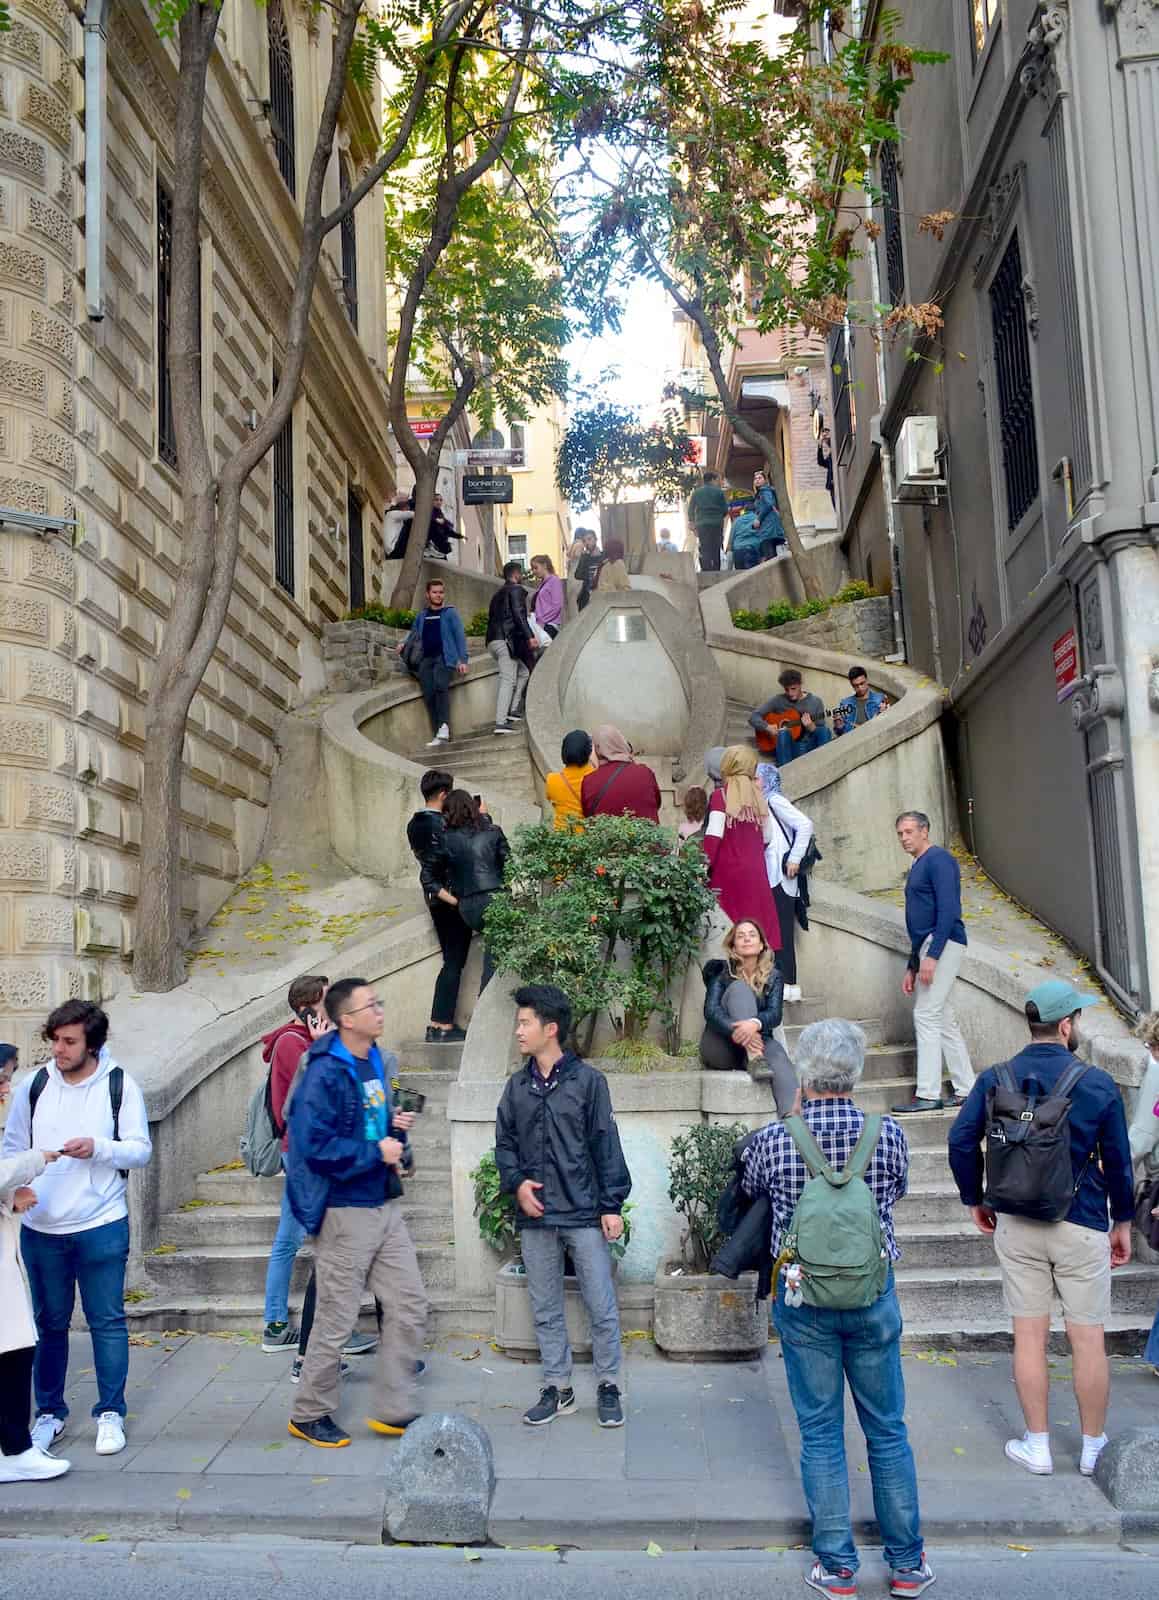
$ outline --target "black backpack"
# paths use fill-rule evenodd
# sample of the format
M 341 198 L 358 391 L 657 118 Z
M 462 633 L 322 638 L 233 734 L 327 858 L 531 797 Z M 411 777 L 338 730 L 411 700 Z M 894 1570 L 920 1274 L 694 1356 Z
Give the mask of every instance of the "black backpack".
M 996 1084 L 987 1093 L 984 1203 L 994 1211 L 1051 1223 L 1066 1219 L 1089 1160 L 1075 1179 L 1072 1160 L 1069 1124 L 1072 1090 L 1089 1067 L 1077 1060 L 1066 1069 L 1052 1090 L 1045 1095 L 1025 1092 L 1019 1088 L 1008 1062 L 995 1066 Z
M 108 1086 L 113 1128 L 113 1140 L 119 1142 L 119 1120 L 123 1097 L 124 1073 L 122 1067 L 114 1066 L 108 1074 Z M 34 1147 L 32 1131 L 36 1106 L 48 1082 L 49 1075 L 47 1067 L 41 1067 L 32 1080 L 29 1092 L 29 1134 L 30 1148 Z M 129 1175 L 126 1170 L 120 1170 L 118 1176 L 127 1181 Z

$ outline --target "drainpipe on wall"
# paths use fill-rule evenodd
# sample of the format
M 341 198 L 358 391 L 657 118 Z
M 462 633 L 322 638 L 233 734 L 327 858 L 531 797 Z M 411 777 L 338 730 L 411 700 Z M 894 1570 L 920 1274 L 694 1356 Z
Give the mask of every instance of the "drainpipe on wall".
M 109 0 L 86 0 L 84 20 L 85 154 L 85 284 L 87 317 L 94 322 L 104 318 L 105 197 L 105 166 L 107 123 L 107 29 Z
M 891 572 L 891 603 L 895 651 L 886 660 L 905 661 L 906 655 L 901 599 L 901 575 L 897 509 L 895 503 L 892 452 L 888 441 L 877 431 L 877 440 L 881 465 L 881 475 Z M 879 337 L 875 342 L 875 365 L 879 417 L 884 413 L 887 396 L 887 380 L 883 344 Z M 867 252 L 870 267 L 872 300 L 875 307 L 881 304 L 881 287 L 876 245 Z

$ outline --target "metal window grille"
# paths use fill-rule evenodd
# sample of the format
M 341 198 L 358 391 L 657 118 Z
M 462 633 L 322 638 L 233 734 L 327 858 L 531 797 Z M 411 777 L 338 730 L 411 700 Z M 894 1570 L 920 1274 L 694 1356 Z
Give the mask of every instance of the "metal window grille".
M 157 449 L 159 458 L 174 469 L 178 463 L 176 438 L 173 415 L 173 395 L 169 371 L 170 325 L 172 282 L 173 203 L 171 194 L 159 178 L 156 186 L 157 274 L 156 293 L 157 315 L 156 350 L 157 374 Z
M 291 412 L 273 444 L 273 503 L 275 580 L 282 589 L 292 596 L 295 592 L 295 527 L 293 450 L 293 418 Z M 274 388 L 276 392 L 280 375 L 274 372 Z
M 293 70 L 289 32 L 281 0 L 268 0 L 267 17 L 270 92 L 268 116 L 279 170 L 292 196 L 296 193 L 295 112 Z
M 905 271 L 896 143 L 888 140 L 882 143 L 880 154 L 880 168 L 886 265 L 886 277 L 890 305 L 896 306 L 905 302 Z
M 1013 233 L 989 288 L 1008 529 L 1013 532 L 1038 496 L 1040 483 L 1033 386 L 1022 284 L 1023 275 L 1018 235 Z
M 828 341 L 828 353 L 833 395 L 833 422 L 831 442 L 834 464 L 842 460 L 853 436 L 853 421 L 850 359 L 852 348 L 851 331 L 848 340 L 846 326 L 842 323 L 831 330 Z
M 358 319 L 357 247 L 355 217 L 353 210 L 343 218 L 340 228 L 342 285 L 343 297 L 348 317 L 353 327 L 357 329 Z M 351 192 L 350 172 L 346 160 L 339 160 L 339 184 L 340 202 L 345 203 Z
M 348 537 L 350 606 L 352 611 L 366 604 L 364 542 L 362 504 L 357 496 L 348 488 L 347 501 L 347 533 Z

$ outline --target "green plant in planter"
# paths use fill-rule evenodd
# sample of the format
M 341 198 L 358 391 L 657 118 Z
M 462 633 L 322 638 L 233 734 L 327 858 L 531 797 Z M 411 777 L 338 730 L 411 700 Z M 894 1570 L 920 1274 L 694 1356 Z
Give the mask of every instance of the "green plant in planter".
M 464 630 L 467 637 L 486 637 L 488 625 L 488 611 L 480 610 L 472 615 L 465 625 Z
M 508 894 L 494 896 L 486 915 L 485 934 L 499 970 L 517 974 L 523 982 L 554 983 L 569 996 L 577 1024 L 607 1011 L 622 1036 L 639 1038 L 651 1017 L 658 1014 L 668 1029 L 670 1046 L 678 1043 L 677 1020 L 669 994 L 674 980 L 697 953 L 706 917 L 714 902 L 706 883 L 707 865 L 702 851 L 675 851 L 673 834 L 634 817 L 596 817 L 586 821 L 583 832 L 556 831 L 549 823 L 517 828 L 507 872 Z M 627 951 L 627 963 L 614 960 L 618 946 Z
M 514 1195 L 500 1190 L 500 1176 L 493 1149 L 485 1153 L 469 1176 L 474 1186 L 474 1214 L 478 1218 L 480 1235 L 497 1253 L 518 1252 L 518 1233 L 515 1222 L 516 1206 Z
M 669 1197 L 687 1224 L 681 1247 L 684 1263 L 694 1273 L 708 1273 L 713 1256 L 725 1239 L 718 1226 L 717 1211 L 720 1198 L 733 1176 L 734 1146 L 750 1131 L 746 1126 L 702 1123 L 689 1126 L 688 1131 L 673 1137 L 669 1161 Z
M 392 628 L 410 628 L 415 620 L 416 612 L 412 609 L 387 607 L 378 602 L 371 602 L 348 613 L 347 620 L 364 620 L 373 621 Z

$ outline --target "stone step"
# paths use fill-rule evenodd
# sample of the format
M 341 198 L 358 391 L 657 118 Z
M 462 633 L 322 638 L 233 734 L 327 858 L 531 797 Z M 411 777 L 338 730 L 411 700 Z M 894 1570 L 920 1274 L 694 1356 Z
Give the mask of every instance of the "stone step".
M 417 1090 L 426 1096 L 427 1105 L 424 1115 L 437 1108 L 444 1115 L 451 1088 L 457 1080 L 457 1066 L 453 1069 L 438 1067 L 431 1068 L 415 1063 L 409 1053 L 411 1046 L 401 1046 L 398 1053 L 401 1060 L 403 1051 L 407 1051 L 407 1064 L 399 1069 L 398 1080 L 402 1087 Z
M 912 1270 L 924 1268 L 983 1268 L 996 1265 L 993 1239 L 978 1232 L 971 1221 L 962 1222 L 963 1208 L 957 1204 L 957 1216 L 950 1221 L 919 1222 L 911 1219 L 913 1214 L 905 1210 L 904 1201 L 895 1214 L 897 1240 L 902 1252 L 902 1264 Z
M 175 1251 L 171 1254 L 147 1252 L 144 1258 L 145 1272 L 160 1294 L 195 1293 L 203 1295 L 256 1294 L 264 1290 L 268 1252 L 246 1245 L 226 1245 L 222 1244 Z M 454 1249 L 445 1244 L 415 1244 L 424 1282 L 432 1287 L 449 1288 L 454 1284 Z M 295 1263 L 293 1285 L 298 1292 L 304 1289 L 312 1264 L 312 1253 L 308 1244 L 301 1250 Z
M 910 1138 L 909 1174 L 911 1189 L 943 1189 L 956 1191 L 950 1170 L 945 1142 L 916 1148 Z M 901 1121 L 909 1139 L 908 1126 L 911 1119 L 902 1117 Z
M 271 1197 L 270 1202 L 253 1205 L 201 1205 L 171 1213 L 161 1219 L 159 1232 L 163 1240 L 177 1245 L 183 1250 L 217 1246 L 243 1246 L 268 1252 L 277 1228 L 280 1212 L 278 1197 Z M 447 1244 L 453 1235 L 453 1218 L 449 1194 L 446 1206 L 423 1204 L 404 1199 L 403 1210 L 411 1236 L 417 1243 Z
M 901 1115 L 898 1119 L 904 1131 L 912 1154 L 921 1151 L 939 1150 L 942 1160 L 946 1161 L 946 1143 L 949 1130 L 957 1114 L 954 1109 L 936 1112 Z M 904 1098 L 896 1085 L 881 1096 L 887 1103 Z M 869 1109 L 882 1109 L 881 1105 L 875 1106 L 866 1105 L 872 1095 L 858 1092 L 857 1103 Z M 913 1094 L 914 1080 L 908 1079 L 900 1086 Z M 871 1089 L 878 1092 L 882 1086 L 874 1084 Z
M 906 1196 L 899 1202 L 895 1210 L 895 1216 L 899 1229 L 908 1229 L 917 1224 L 927 1224 L 949 1227 L 961 1225 L 967 1213 L 961 1202 L 948 1169 L 948 1164 L 942 1162 L 943 1182 L 918 1185 L 911 1184 Z M 913 1171 L 913 1163 L 911 1158 L 911 1175 Z
M 783 1013 L 784 1031 L 790 1053 L 804 1026 L 837 1014 L 830 1003 L 806 997 L 800 1002 L 785 1005 Z M 850 1019 L 855 1021 L 865 1034 L 868 1048 L 875 1049 L 885 1044 L 884 1025 L 879 1019 Z
M 211 1172 L 199 1175 L 196 1181 L 194 1198 L 216 1205 L 268 1205 L 276 1208 L 280 1206 L 283 1178 L 257 1179 L 243 1168 Z M 449 1160 L 432 1157 L 423 1159 L 421 1170 L 405 1180 L 405 1199 L 416 1204 L 438 1204 L 451 1194 L 451 1176 Z
M 1009 1316 L 1004 1307 L 998 1265 L 965 1267 L 950 1266 L 941 1268 L 908 1266 L 903 1261 L 896 1270 L 897 1287 L 906 1324 L 913 1329 L 939 1330 L 952 1338 L 959 1330 L 988 1326 L 1000 1330 L 1009 1330 Z M 1149 1326 L 1159 1292 L 1159 1268 L 1131 1264 L 1112 1273 L 1112 1314 L 1147 1319 L 1141 1325 Z
M 446 1044 L 421 1040 L 406 1040 L 392 1047 L 400 1063 L 400 1082 L 408 1085 L 415 1076 L 414 1087 L 425 1088 L 417 1079 L 418 1074 L 446 1074 L 449 1083 L 454 1081 L 459 1069 L 463 1047 L 462 1042 Z
M 126 1314 L 132 1333 L 227 1332 L 261 1334 L 265 1304 L 261 1294 L 224 1293 L 219 1295 L 177 1292 L 163 1295 L 159 1292 L 126 1307 Z M 427 1285 L 430 1308 L 426 1333 L 427 1341 L 452 1333 L 467 1334 L 485 1340 L 491 1337 L 494 1309 L 492 1296 L 477 1299 L 463 1298 L 450 1289 L 433 1289 Z M 289 1393 L 290 1351 L 269 1355 L 271 1377 L 277 1378 L 284 1362 L 286 1388 Z M 373 1300 L 368 1297 L 363 1301 L 358 1324 L 363 1333 L 376 1331 Z M 291 1300 L 292 1316 L 300 1312 L 300 1294 Z

